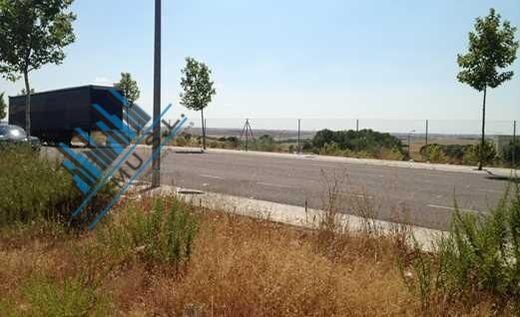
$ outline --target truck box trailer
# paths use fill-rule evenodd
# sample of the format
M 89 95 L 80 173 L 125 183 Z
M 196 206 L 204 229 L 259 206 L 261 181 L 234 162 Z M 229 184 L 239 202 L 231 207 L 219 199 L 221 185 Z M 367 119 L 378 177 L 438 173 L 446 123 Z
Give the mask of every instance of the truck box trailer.
M 75 132 L 75 129 L 79 128 L 88 133 L 97 132 L 96 122 L 102 119 L 92 106 L 94 104 L 98 104 L 108 113 L 122 119 L 123 111 L 124 107 L 121 100 L 115 97 L 113 93 L 114 88 L 99 86 L 90 85 L 50 91 L 31 94 L 31 135 L 36 136 L 43 142 L 51 144 L 56 144 L 62 142 L 69 145 Z M 26 100 L 26 96 L 9 97 L 9 123 L 25 128 Z

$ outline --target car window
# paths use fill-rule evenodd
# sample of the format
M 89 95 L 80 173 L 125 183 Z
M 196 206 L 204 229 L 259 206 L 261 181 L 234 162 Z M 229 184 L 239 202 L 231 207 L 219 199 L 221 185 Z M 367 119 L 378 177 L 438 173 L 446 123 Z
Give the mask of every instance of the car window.
M 9 130 L 8 126 L 0 126 L 0 136 L 5 136 L 8 132 Z

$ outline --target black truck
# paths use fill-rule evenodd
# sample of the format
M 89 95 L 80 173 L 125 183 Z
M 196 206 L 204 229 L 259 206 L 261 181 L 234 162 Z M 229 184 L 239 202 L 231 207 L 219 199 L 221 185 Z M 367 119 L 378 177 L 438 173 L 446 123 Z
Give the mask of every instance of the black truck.
M 31 135 L 36 136 L 43 142 L 50 144 L 57 144 L 61 142 L 69 145 L 77 127 L 90 134 L 98 129 L 95 123 L 102 119 L 92 105 L 97 104 L 110 114 L 122 119 L 123 111 L 123 106 L 122 101 L 113 94 L 114 87 L 107 87 L 90 85 L 84 86 L 50 91 L 31 94 Z M 25 107 L 26 96 L 9 97 L 9 124 L 25 127 Z

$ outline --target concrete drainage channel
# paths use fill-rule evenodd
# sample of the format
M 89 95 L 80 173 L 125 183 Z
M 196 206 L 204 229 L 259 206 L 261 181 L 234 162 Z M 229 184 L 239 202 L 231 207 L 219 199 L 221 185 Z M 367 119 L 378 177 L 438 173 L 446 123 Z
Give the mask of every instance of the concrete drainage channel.
M 139 191 L 141 195 L 160 196 L 168 196 L 175 195 L 187 202 L 195 206 L 206 208 L 212 210 L 223 211 L 245 216 L 272 221 L 289 225 L 312 229 L 315 229 L 324 215 L 324 211 L 320 210 L 253 199 L 184 188 L 163 185 L 159 188 Z M 365 228 L 368 221 L 373 228 L 378 228 L 384 233 L 390 234 L 404 228 L 410 232 L 425 251 L 431 251 L 433 247 L 433 242 L 447 233 L 443 231 L 410 225 L 404 226 L 400 224 L 386 221 L 372 219 L 368 220 L 360 217 L 346 214 L 342 214 L 338 220 L 341 226 L 347 227 L 351 230 L 359 232 Z

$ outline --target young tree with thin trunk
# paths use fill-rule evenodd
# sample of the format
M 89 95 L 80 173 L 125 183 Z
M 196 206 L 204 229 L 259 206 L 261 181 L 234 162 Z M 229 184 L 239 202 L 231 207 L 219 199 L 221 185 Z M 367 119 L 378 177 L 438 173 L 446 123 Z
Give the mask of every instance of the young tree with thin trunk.
M 122 91 L 123 95 L 129 103 L 129 107 L 132 107 L 139 98 L 140 96 L 140 92 L 137 81 L 133 80 L 130 73 L 121 73 L 121 78 L 119 82 L 114 84 L 116 88 Z M 127 113 L 127 122 L 128 120 L 128 111 Z
M 184 92 L 180 94 L 181 99 L 180 103 L 189 109 L 197 111 L 201 111 L 201 116 L 203 140 L 203 149 L 206 150 L 206 129 L 204 119 L 204 109 L 212 100 L 212 96 L 216 94 L 211 77 L 211 71 L 206 64 L 198 61 L 190 57 L 186 57 L 186 65 L 182 72 L 183 76 L 181 80 L 181 86 Z
M 494 9 L 490 9 L 489 15 L 483 18 L 476 18 L 475 31 L 469 33 L 469 49 L 467 53 L 463 55 L 459 55 L 457 60 L 461 70 L 457 77 L 461 83 L 465 83 L 477 90 L 483 93 L 482 122 L 482 129 L 479 165 L 479 170 L 482 170 L 484 164 L 485 132 L 486 100 L 488 87 L 492 89 L 511 79 L 514 75 L 513 71 L 499 72 L 510 66 L 515 60 L 519 42 L 515 40 L 516 27 L 512 26 L 509 21 L 501 22 L 501 15 L 496 13 Z
M 26 94 L 26 131 L 29 136 L 31 132 L 30 110 L 31 98 L 30 73 L 47 64 L 61 64 L 65 57 L 63 48 L 74 42 L 75 38 L 73 31 L 72 23 L 76 18 L 74 14 L 67 11 L 74 0 L 0 0 L 0 74 L 8 80 L 15 81 L 23 77 Z
M 140 91 L 138 85 L 138 83 L 132 78 L 130 73 L 121 73 L 121 78 L 119 82 L 115 84 L 115 87 L 123 92 L 123 95 L 132 106 L 139 98 L 140 96 Z

